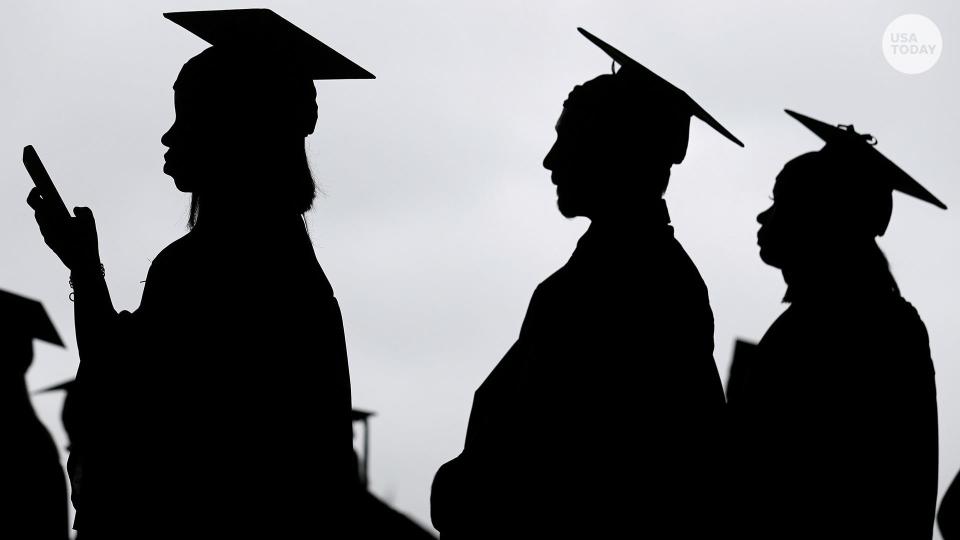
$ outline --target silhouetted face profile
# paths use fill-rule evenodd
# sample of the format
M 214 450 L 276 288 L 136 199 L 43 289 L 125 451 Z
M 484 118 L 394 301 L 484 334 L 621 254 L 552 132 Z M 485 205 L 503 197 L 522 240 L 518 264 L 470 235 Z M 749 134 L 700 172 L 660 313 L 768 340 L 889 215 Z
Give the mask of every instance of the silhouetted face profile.
M 290 163 L 303 163 L 303 139 L 312 132 L 317 119 L 316 92 L 311 80 L 273 66 L 256 51 L 209 48 L 186 63 L 174 85 L 176 120 L 160 141 L 169 148 L 165 155 L 164 172 L 173 178 L 178 189 L 185 192 L 205 194 L 257 190 L 267 193 L 268 179 L 277 182 L 277 173 Z M 299 186 L 301 196 L 313 197 L 312 179 L 308 184 Z
M 227 135 L 218 130 L 210 118 L 205 119 L 204 108 L 195 95 L 191 96 L 188 90 L 175 91 L 175 101 L 176 119 L 174 124 L 161 139 L 163 144 L 170 148 L 164 155 L 164 173 L 172 177 L 177 188 L 181 191 L 190 193 L 195 192 L 204 178 L 212 176 L 217 169 L 215 164 L 226 161 L 226 156 L 217 156 L 223 146 L 222 141 Z
M 787 259 L 792 255 L 801 256 L 810 249 L 807 244 L 815 244 L 804 232 L 805 225 L 813 226 L 811 218 L 815 215 L 809 206 L 810 201 L 804 201 L 801 171 L 795 166 L 795 160 L 788 163 L 776 178 L 770 207 L 758 215 L 757 220 L 761 226 L 757 235 L 761 259 L 766 263 L 777 268 L 791 265 Z
M 229 149 L 243 143 L 243 138 L 239 132 L 229 129 L 228 119 L 216 110 L 223 102 L 197 86 L 201 83 L 186 81 L 183 85 L 179 79 L 174 94 L 176 120 L 161 140 L 169 149 L 164 155 L 164 172 L 173 178 L 176 186 L 181 191 L 191 193 L 202 189 L 205 180 L 210 183 L 219 175 L 226 174 L 237 157 L 230 154 Z
M 557 188 L 558 208 L 565 217 L 584 216 L 593 219 L 634 212 L 648 202 L 660 200 L 667 184 L 671 166 L 682 161 L 686 151 L 690 113 L 657 105 L 657 96 L 653 92 L 641 93 L 634 82 L 620 75 L 603 75 L 574 88 L 564 104 L 564 108 L 556 126 L 557 138 L 543 162 Z
M 876 172 L 858 165 L 842 151 L 828 147 L 820 151 L 804 154 L 787 163 L 777 177 L 774 187 L 771 206 L 756 218 L 761 227 L 757 233 L 761 260 L 774 267 L 788 270 L 807 265 L 824 265 L 832 255 L 871 243 L 887 229 L 892 209 L 891 190 L 875 177 Z

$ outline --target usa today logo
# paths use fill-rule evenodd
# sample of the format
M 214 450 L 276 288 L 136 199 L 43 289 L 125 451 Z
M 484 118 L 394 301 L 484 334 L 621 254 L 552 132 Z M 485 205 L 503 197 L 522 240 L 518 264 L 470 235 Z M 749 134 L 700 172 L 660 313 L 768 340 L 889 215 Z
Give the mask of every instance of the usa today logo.
M 898 17 L 887 26 L 882 38 L 883 53 L 888 63 L 899 72 L 907 74 L 917 74 L 925 72 L 933 67 L 939 59 L 942 51 L 942 36 L 936 24 L 927 17 L 916 14 L 906 14 Z

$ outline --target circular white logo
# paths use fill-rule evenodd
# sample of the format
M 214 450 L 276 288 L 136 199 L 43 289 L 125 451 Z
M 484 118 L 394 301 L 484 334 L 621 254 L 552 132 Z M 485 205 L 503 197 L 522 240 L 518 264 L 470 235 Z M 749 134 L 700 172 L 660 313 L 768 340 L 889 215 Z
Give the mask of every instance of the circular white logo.
M 907 74 L 917 74 L 925 72 L 934 66 L 939 59 L 942 51 L 942 37 L 939 29 L 934 22 L 924 16 L 916 14 L 906 14 L 898 17 L 888 25 L 883 35 L 882 43 L 883 53 L 888 63 L 899 72 Z

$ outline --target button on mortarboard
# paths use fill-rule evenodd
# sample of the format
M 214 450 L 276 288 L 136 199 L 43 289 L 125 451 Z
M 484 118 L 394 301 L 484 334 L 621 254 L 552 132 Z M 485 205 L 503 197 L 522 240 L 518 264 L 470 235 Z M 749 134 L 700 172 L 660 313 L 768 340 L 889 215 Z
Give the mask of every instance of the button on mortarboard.
M 639 63 L 602 40 L 582 28 L 578 28 L 579 32 L 613 59 L 621 68 L 617 73 L 617 77 L 633 80 L 647 91 L 656 95 L 663 106 L 679 110 L 687 115 L 697 117 L 730 140 L 743 148 L 744 144 L 718 122 L 687 94 Z
M 230 48 L 256 52 L 303 74 L 313 80 L 348 79 L 373 79 L 373 75 L 358 65 L 269 9 L 240 9 L 236 10 L 222 10 L 164 13 L 165 17 L 218 48 Z
M 9 292 L 0 290 L 0 314 L 2 314 L 0 335 L 16 338 L 39 339 L 46 342 L 63 347 L 63 343 L 46 311 L 40 302 Z
M 876 140 L 870 135 L 857 133 L 852 126 L 835 126 L 789 110 L 784 111 L 812 131 L 825 142 L 824 150 L 830 150 L 859 165 L 858 169 L 870 172 L 876 182 L 884 182 L 880 185 L 892 191 L 898 191 L 932 204 L 942 209 L 947 209 L 946 205 L 894 163 L 875 149 Z

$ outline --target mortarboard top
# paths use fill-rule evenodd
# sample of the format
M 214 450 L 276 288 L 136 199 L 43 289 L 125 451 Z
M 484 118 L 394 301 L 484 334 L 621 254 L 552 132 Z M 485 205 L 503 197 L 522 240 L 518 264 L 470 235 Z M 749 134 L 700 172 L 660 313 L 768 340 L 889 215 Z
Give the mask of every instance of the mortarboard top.
M 216 47 L 253 51 L 286 64 L 314 80 L 345 79 L 373 79 L 375 76 L 271 10 L 261 9 L 220 10 L 164 13 L 165 17 Z
M 622 68 L 617 72 L 617 76 L 630 77 L 645 85 L 650 85 L 655 88 L 672 102 L 670 106 L 678 108 L 701 120 L 733 142 L 742 147 L 745 145 L 708 113 L 685 92 L 681 90 L 617 49 L 582 28 L 577 27 L 580 33 L 614 60 Z
M 862 134 L 855 132 L 852 125 L 831 125 L 804 115 L 785 109 L 786 113 L 812 131 L 826 143 L 824 148 L 839 148 L 845 145 L 849 150 L 852 159 L 863 160 L 866 169 L 873 171 L 878 171 L 882 178 L 876 179 L 886 183 L 890 190 L 899 191 L 934 205 L 944 210 L 948 207 L 899 167 L 875 149 L 876 140 L 868 134 Z
M 51 392 L 63 390 L 67 392 L 74 390 L 77 384 L 76 379 L 71 379 L 57 384 L 40 389 L 33 392 L 35 394 L 49 393 Z
M 0 289 L 0 320 L 3 327 L 0 332 L 7 334 L 18 333 L 23 337 L 38 339 L 63 347 L 64 345 L 45 309 L 39 301 L 26 298 Z

